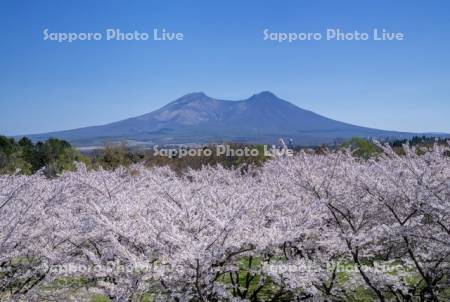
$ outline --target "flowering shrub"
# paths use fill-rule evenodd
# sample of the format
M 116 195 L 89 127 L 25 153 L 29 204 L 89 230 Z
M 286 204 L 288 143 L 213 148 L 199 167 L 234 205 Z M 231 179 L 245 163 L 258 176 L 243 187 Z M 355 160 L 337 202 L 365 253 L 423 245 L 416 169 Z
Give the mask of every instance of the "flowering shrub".
M 56 179 L 49 179 L 39 174 L 29 176 L 13 175 L 0 177 L 0 300 L 88 300 L 94 295 L 102 295 L 114 301 L 139 301 L 145 299 L 169 301 L 296 301 L 312 298 L 340 301 L 358 300 L 373 301 L 440 301 L 450 297 L 450 160 L 447 147 L 435 146 L 433 150 L 419 156 L 414 148 L 405 147 L 405 156 L 399 156 L 388 147 L 381 146 L 384 154 L 376 159 L 361 160 L 344 151 L 321 155 L 301 153 L 291 158 L 280 158 L 266 162 L 260 169 L 243 173 L 218 167 L 189 171 L 181 176 L 166 168 L 147 168 L 139 164 L 111 171 L 89 171 L 83 166 Z

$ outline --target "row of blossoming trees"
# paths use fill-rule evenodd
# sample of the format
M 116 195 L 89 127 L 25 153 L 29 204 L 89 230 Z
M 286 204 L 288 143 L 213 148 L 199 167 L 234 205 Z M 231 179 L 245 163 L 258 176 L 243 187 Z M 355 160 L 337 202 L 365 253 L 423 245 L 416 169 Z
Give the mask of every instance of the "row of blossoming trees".
M 414 149 L 405 147 L 406 156 L 398 156 L 388 147 L 384 147 L 384 155 L 376 159 L 360 160 L 343 151 L 321 155 L 298 154 L 294 157 L 269 161 L 260 169 L 246 173 L 220 168 L 206 168 L 179 176 L 165 168 L 147 169 L 141 166 L 111 171 L 88 171 L 82 166 L 75 172 L 68 172 L 55 179 L 48 179 L 38 174 L 31 176 L 0 176 L 0 300 L 23 301 L 89 300 L 96 293 L 115 301 L 159 300 L 164 301 L 297 301 L 311 299 L 334 301 L 448 301 L 450 296 L 450 160 L 447 147 L 435 146 L 433 150 L 419 156 Z

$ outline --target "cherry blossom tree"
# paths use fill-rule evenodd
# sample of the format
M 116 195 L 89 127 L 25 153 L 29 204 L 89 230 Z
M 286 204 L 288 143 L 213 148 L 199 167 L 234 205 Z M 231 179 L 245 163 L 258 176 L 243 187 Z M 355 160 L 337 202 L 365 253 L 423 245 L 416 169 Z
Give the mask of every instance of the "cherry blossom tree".
M 276 158 L 265 163 L 263 167 L 244 172 L 216 167 L 206 167 L 179 175 L 167 168 L 149 168 L 139 165 L 109 171 L 103 170 L 89 171 L 81 164 L 75 172 L 68 172 L 49 180 L 39 173 L 31 176 L 11 175 L 0 176 L 0 300 L 87 300 L 94 294 L 101 294 L 115 301 L 140 301 L 147 297 L 162 301 L 297 301 L 313 298 L 334 301 L 358 300 L 391 301 L 447 301 L 450 288 L 450 160 L 448 147 L 435 145 L 432 150 L 420 150 L 404 146 L 404 155 L 398 155 L 387 146 L 379 146 L 384 151 L 381 156 L 367 160 L 354 157 L 349 149 L 317 155 L 301 152 L 293 157 Z

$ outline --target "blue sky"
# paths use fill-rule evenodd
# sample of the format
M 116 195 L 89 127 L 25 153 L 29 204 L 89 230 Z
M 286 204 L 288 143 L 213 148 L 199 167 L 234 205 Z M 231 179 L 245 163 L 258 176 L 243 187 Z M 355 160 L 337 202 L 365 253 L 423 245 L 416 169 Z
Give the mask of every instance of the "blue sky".
M 446 1 L 342 1 L 105 1 L 72 0 L 64 1 L 2 0 L 0 6 L 0 133 L 12 135 L 60 130 L 105 123 L 149 112 L 189 92 L 202 91 L 213 97 L 225 99 L 243 99 L 267 89 L 301 107 L 335 119 L 360 125 L 392 130 L 450 132 L 450 3 Z M 284 43 L 262 40 L 265 27 L 274 32 L 323 32 L 328 28 L 340 28 L 345 31 L 371 32 L 376 28 L 405 33 L 405 41 L 307 41 Z M 51 32 L 103 32 L 108 28 L 118 28 L 124 31 L 150 32 L 155 28 L 184 33 L 184 41 L 96 41 L 65 43 L 43 40 L 43 31 L 46 27 Z

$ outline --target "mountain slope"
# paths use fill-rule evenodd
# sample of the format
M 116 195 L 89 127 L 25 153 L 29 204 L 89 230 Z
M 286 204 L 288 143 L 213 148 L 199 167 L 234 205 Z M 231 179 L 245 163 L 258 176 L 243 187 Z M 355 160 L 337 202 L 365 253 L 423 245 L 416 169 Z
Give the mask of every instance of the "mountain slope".
M 158 144 L 171 143 L 200 143 L 230 141 L 235 141 L 259 143 L 273 143 L 280 137 L 289 137 L 299 144 L 311 144 L 328 143 L 338 138 L 344 139 L 354 136 L 386 138 L 391 137 L 401 138 L 412 137 L 413 133 L 407 133 L 381 130 L 357 126 L 333 120 L 300 108 L 286 101 L 280 99 L 270 92 L 262 92 L 242 101 L 230 101 L 214 99 L 200 92 L 186 95 L 155 111 L 136 117 L 104 125 L 29 136 L 34 140 L 39 140 L 55 137 L 67 140 L 76 145 L 89 145 L 122 140 L 135 140 Z

